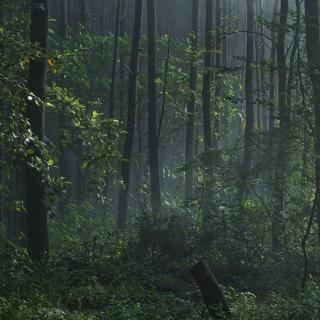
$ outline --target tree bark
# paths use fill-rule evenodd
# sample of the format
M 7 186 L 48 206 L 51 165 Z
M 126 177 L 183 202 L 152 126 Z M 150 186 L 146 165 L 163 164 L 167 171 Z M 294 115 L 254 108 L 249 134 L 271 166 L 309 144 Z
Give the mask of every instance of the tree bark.
M 161 213 L 161 201 L 160 178 L 159 153 L 159 141 L 157 119 L 157 99 L 156 76 L 156 9 L 155 0 L 148 0 L 147 4 L 148 30 L 148 139 L 149 151 L 150 171 L 151 205 L 153 213 Z
M 320 40 L 319 33 L 320 29 L 319 22 L 320 15 L 319 14 L 319 4 L 317 0 L 305 0 L 305 12 L 306 34 L 306 45 L 308 62 L 309 74 L 312 84 L 313 102 L 315 117 L 315 165 L 316 185 L 320 186 L 320 72 L 319 74 L 320 67 Z M 320 200 L 318 196 L 315 205 L 315 213 L 318 223 L 318 240 L 320 244 Z
M 203 127 L 205 156 L 204 161 L 204 182 L 203 189 L 204 187 L 203 196 L 203 223 L 205 227 L 211 215 L 211 208 L 213 200 L 212 188 L 213 178 L 213 166 L 212 162 L 213 158 L 212 156 L 213 146 L 212 132 L 211 113 L 211 91 L 212 69 L 213 40 L 213 0 L 206 0 L 206 8 L 205 31 L 205 48 L 204 63 L 203 86 L 202 93 L 203 115 Z
M 60 137 L 60 157 L 59 161 L 60 173 L 60 177 L 64 177 L 66 180 L 70 180 L 70 163 L 69 154 L 67 150 L 63 144 L 63 134 L 62 132 L 65 128 L 67 124 L 67 120 L 65 115 L 62 111 L 59 115 L 59 127 Z M 60 0 L 60 13 L 59 32 L 61 39 L 66 41 L 68 38 L 68 0 Z M 67 190 L 66 195 L 62 195 L 59 206 L 60 215 L 64 215 L 66 211 L 66 202 L 70 197 L 70 186 L 66 185 Z
M 225 315 L 230 311 L 224 297 L 223 293 L 220 288 L 218 283 L 208 265 L 203 259 L 192 267 L 191 272 L 202 294 L 203 300 L 208 309 L 210 315 L 215 319 L 224 319 L 223 315 Z
M 68 0 L 60 0 L 59 4 L 60 6 L 60 18 L 59 29 L 59 33 L 62 39 L 66 40 L 68 37 Z
M 274 139 L 275 119 L 276 97 L 276 88 L 277 84 L 276 81 L 277 77 L 276 76 L 276 66 L 277 62 L 276 51 L 276 34 L 275 27 L 277 23 L 277 19 L 279 3 L 279 0 L 273 0 L 273 17 L 271 27 L 271 40 L 272 38 L 270 60 L 271 62 L 269 74 L 269 80 L 270 84 L 269 93 L 269 105 L 270 103 L 269 111 L 268 130 L 269 128 L 268 141 L 268 168 L 269 166 L 268 175 L 268 182 L 269 186 L 273 187 L 274 177 L 274 164 L 275 156 Z
M 130 167 L 132 155 L 134 138 L 137 108 L 137 72 L 139 56 L 139 51 L 141 34 L 142 16 L 143 0 L 135 0 L 135 13 L 133 33 L 131 48 L 131 56 L 129 73 L 128 96 L 127 127 L 123 152 L 123 160 L 121 163 L 120 173 L 124 186 L 120 189 L 119 194 L 118 210 L 117 225 L 120 230 L 124 229 L 127 224 L 127 220 L 128 202 L 130 182 Z
M 117 62 L 118 50 L 119 37 L 120 25 L 121 4 L 122 0 L 117 0 L 116 13 L 115 25 L 114 40 L 113 52 L 112 69 L 110 95 L 109 117 L 111 120 L 114 116 L 115 91 L 116 79 Z
M 222 31 L 221 0 L 216 0 L 215 13 L 215 55 L 214 53 L 215 59 L 215 66 L 214 70 L 215 76 L 215 91 L 214 108 L 216 113 L 220 115 L 219 104 L 219 98 L 221 95 L 221 89 L 220 76 L 219 74 L 221 70 L 222 54 L 222 37 L 221 35 Z M 216 148 L 218 145 L 218 139 L 220 122 L 219 120 L 220 116 L 216 116 L 214 120 L 213 145 Z
M 123 87 L 124 87 L 125 75 L 125 63 L 126 65 L 124 51 L 121 45 L 120 46 L 120 50 L 119 54 L 120 58 L 119 67 L 119 80 L 120 84 L 119 93 L 119 117 L 121 122 L 124 121 L 124 107 L 125 101 L 124 97 L 125 95 Z M 121 0 L 122 2 L 121 6 L 120 25 L 119 35 L 121 40 L 125 40 L 126 26 L 126 10 L 127 0 Z
M 292 105 L 291 95 L 292 91 L 294 88 L 294 81 L 295 71 L 296 59 L 299 43 L 300 32 L 301 22 L 301 7 L 300 0 L 295 0 L 296 12 L 296 21 L 294 31 L 293 43 L 291 52 L 290 56 L 289 67 L 288 77 L 287 92 L 287 103 L 289 111 L 289 113 L 291 113 Z
M 285 41 L 289 6 L 288 8 L 288 0 L 281 0 L 280 19 L 277 47 L 278 82 L 279 117 L 280 123 L 278 142 L 278 149 L 275 169 L 274 190 L 274 209 L 272 219 L 272 245 L 274 250 L 278 250 L 280 248 L 282 240 L 283 228 L 282 214 L 284 209 L 286 174 L 288 163 L 289 126 L 290 120 L 290 110 L 287 103 L 287 73 L 286 52 Z
M 185 201 L 189 201 L 193 198 L 194 194 L 194 167 L 193 163 L 194 159 L 194 152 L 195 136 L 194 138 L 195 130 L 195 116 L 196 102 L 197 80 L 197 56 L 199 37 L 199 13 L 200 9 L 199 4 L 199 0 L 193 0 L 192 5 L 192 20 L 191 43 L 191 48 L 190 71 L 189 82 L 190 96 L 187 109 L 187 125 L 186 134 L 185 157 L 185 163 L 186 167 L 185 174 Z
M 26 170 L 26 193 L 27 199 L 26 204 L 28 216 L 28 250 L 32 259 L 36 260 L 40 260 L 48 254 L 49 246 L 48 239 L 47 216 L 47 209 L 45 205 L 45 189 L 41 173 L 34 167 L 27 165 Z M 44 56 L 47 48 L 48 30 L 48 4 L 46 0 L 32 0 L 31 5 L 31 44 L 38 44 Z M 28 85 L 30 92 L 43 102 L 46 97 L 46 67 L 47 63 L 46 59 L 43 55 L 42 57 L 32 59 L 29 68 L 29 76 Z M 36 139 L 43 140 L 43 105 L 38 106 L 35 99 L 28 99 L 26 115 L 30 123 L 31 129 Z M 35 153 L 40 156 L 39 152 Z
M 244 138 L 244 151 L 242 168 L 240 186 L 240 200 L 242 201 L 245 195 L 248 191 L 248 179 L 250 172 L 252 164 L 252 153 L 254 129 L 254 94 L 253 89 L 254 84 L 253 79 L 253 67 L 252 67 L 254 56 L 254 0 L 247 0 L 247 31 L 246 54 L 246 62 L 245 85 L 245 92 L 246 114 L 246 122 Z

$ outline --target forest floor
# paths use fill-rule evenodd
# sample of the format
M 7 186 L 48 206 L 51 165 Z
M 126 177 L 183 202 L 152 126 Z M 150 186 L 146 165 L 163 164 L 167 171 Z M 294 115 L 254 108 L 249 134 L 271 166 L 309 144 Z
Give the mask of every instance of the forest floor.
M 173 229 L 164 227 L 132 230 L 126 235 L 120 235 L 115 232 L 107 232 L 104 236 L 96 237 L 90 242 L 75 243 L 71 245 L 65 238 L 65 245 L 57 249 L 53 248 L 50 257 L 46 262 L 39 264 L 32 263 L 24 250 L 5 240 L 1 241 L 0 255 L 1 261 L 0 320 L 32 320 L 39 319 L 58 320 L 161 319 L 209 319 L 207 311 L 203 304 L 200 293 L 190 273 L 190 267 L 205 254 L 199 247 L 200 240 L 196 240 L 187 228 L 175 225 Z M 300 274 L 295 274 L 297 267 L 289 261 L 284 259 L 275 260 L 260 264 L 251 259 L 235 262 L 236 256 L 225 258 L 223 254 L 209 248 L 207 256 L 209 263 L 222 286 L 231 309 L 230 319 L 318 319 L 320 307 L 320 289 L 312 282 L 304 292 L 298 291 Z M 161 232 L 163 236 L 159 237 L 157 232 Z

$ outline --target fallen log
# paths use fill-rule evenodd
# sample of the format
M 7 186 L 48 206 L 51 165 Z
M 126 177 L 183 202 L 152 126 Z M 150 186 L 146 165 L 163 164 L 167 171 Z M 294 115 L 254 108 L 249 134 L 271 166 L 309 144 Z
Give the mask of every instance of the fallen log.
M 196 264 L 191 268 L 191 272 L 201 292 L 203 300 L 208 309 L 210 315 L 215 319 L 220 319 L 227 315 L 230 311 L 223 294 L 218 283 L 208 265 L 206 261 L 202 260 Z

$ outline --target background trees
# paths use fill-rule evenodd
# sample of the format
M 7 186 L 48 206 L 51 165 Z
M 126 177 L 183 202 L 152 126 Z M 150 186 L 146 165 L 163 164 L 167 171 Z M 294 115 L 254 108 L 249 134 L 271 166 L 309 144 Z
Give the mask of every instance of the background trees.
M 269 291 L 282 292 L 275 300 L 281 318 L 303 319 L 297 310 L 309 310 L 308 319 L 317 318 L 319 268 L 318 231 L 313 218 L 318 215 L 319 153 L 319 10 L 317 1 L 205 0 L 109 0 L 63 0 L 33 1 L 30 8 L 24 0 L 4 1 L 0 5 L 0 219 L 4 230 L 1 234 L 0 255 L 6 262 L 2 271 L 7 292 L 2 293 L 4 300 L 6 316 L 16 307 L 15 301 L 27 301 L 26 311 L 33 305 L 41 307 L 33 313 L 41 314 L 44 303 L 39 297 L 45 297 L 48 306 L 62 308 L 69 315 L 72 310 L 105 312 L 107 317 L 146 318 L 152 314 L 180 319 L 204 317 L 186 266 L 200 256 L 207 256 L 220 281 L 241 291 L 251 291 L 259 297 L 259 306 L 249 296 L 230 293 L 231 313 L 258 319 L 272 319 L 274 302 L 267 298 Z M 24 247 L 28 248 L 30 257 L 38 261 L 48 253 L 49 239 L 52 253 L 40 273 L 24 253 Z M 298 292 L 303 274 L 306 292 L 289 300 L 289 293 Z M 17 296 L 12 287 L 29 288 L 34 294 Z M 285 306 L 296 305 L 294 318 Z M 42 289 L 43 278 L 48 279 L 48 290 Z M 67 287 L 63 288 L 56 277 L 61 277 Z M 133 291 L 142 295 L 133 299 Z

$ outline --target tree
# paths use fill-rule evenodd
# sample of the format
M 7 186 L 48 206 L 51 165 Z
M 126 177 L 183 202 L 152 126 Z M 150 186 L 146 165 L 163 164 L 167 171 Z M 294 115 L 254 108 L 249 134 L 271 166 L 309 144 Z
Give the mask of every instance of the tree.
M 161 213 L 161 201 L 160 178 L 159 151 L 159 142 L 157 118 L 157 98 L 156 75 L 156 7 L 155 0 L 149 0 L 147 3 L 148 33 L 148 141 L 149 151 L 150 173 L 150 181 L 151 203 L 153 213 Z
M 38 46 L 41 51 L 41 57 L 33 58 L 30 63 L 29 70 L 29 76 L 28 85 L 31 95 L 27 104 L 27 117 L 30 123 L 30 127 L 34 136 L 41 141 L 43 140 L 43 107 L 42 105 L 46 97 L 46 68 L 47 62 L 45 57 L 45 53 L 47 48 L 48 28 L 48 5 L 47 0 L 32 0 L 31 13 L 31 43 Z M 28 217 L 28 250 L 31 257 L 36 260 L 40 260 L 48 254 L 49 245 L 48 240 L 47 217 L 47 210 L 45 204 L 45 188 L 43 182 L 43 178 L 40 172 L 33 166 L 29 163 L 26 168 L 26 188 L 27 198 L 26 202 Z M 41 156 L 38 151 L 36 156 Z M 39 105 L 37 99 L 41 100 Z
M 113 52 L 112 69 L 111 83 L 110 92 L 110 99 L 109 114 L 109 118 L 113 119 L 114 115 L 114 105 L 115 95 L 116 75 L 118 50 L 119 36 L 120 26 L 121 4 L 122 0 L 117 0 L 116 15 L 115 23 L 114 42 Z
M 120 189 L 119 194 L 117 227 L 123 230 L 127 223 L 128 202 L 130 182 L 130 165 L 132 156 L 137 108 L 137 75 L 141 30 L 143 1 L 144 0 L 135 0 L 135 13 L 133 33 L 131 48 L 131 56 L 129 74 L 128 97 L 127 125 L 126 123 L 127 130 L 125 138 L 123 153 L 123 160 L 121 164 L 120 174 L 123 182 L 123 188 Z
M 276 30 L 278 10 L 279 4 L 279 0 L 273 0 L 273 14 L 271 26 L 271 41 L 272 39 L 271 48 L 270 59 L 271 63 L 269 73 L 269 81 L 270 85 L 269 90 L 269 105 L 270 103 L 269 112 L 269 124 L 268 147 L 268 163 L 269 167 L 268 174 L 268 184 L 273 187 L 274 177 L 274 169 L 275 151 L 274 144 L 275 118 L 276 96 L 276 88 L 277 84 L 276 69 L 277 60 L 276 53 Z
M 60 157 L 59 161 L 60 171 L 60 176 L 67 179 L 70 179 L 70 169 L 69 154 L 67 150 L 63 145 L 63 132 L 62 132 L 65 128 L 67 124 L 67 120 L 65 115 L 62 111 L 59 115 L 60 137 Z M 68 36 L 68 0 L 60 0 L 60 10 L 59 33 L 62 40 L 67 40 Z M 65 199 L 61 199 L 60 204 L 60 212 L 63 216 L 66 210 L 66 203 Z M 67 193 L 66 195 L 68 199 L 70 196 L 70 188 L 71 187 L 67 186 Z
M 219 114 L 219 98 L 221 95 L 221 85 L 220 76 L 222 61 L 222 34 L 221 36 L 222 30 L 222 15 L 221 2 L 220 0 L 216 0 L 215 11 L 215 59 L 214 63 L 215 69 L 215 92 L 214 107 L 217 114 Z M 219 117 L 215 117 L 215 129 L 213 135 L 214 139 L 213 140 L 214 147 L 218 146 L 219 121 Z
M 281 236 L 283 229 L 282 215 L 284 208 L 285 193 L 286 173 L 288 165 L 289 126 L 290 120 L 290 109 L 287 103 L 287 73 L 286 52 L 285 41 L 289 7 L 288 6 L 288 0 L 281 0 L 280 9 L 280 19 L 278 35 L 277 50 L 278 82 L 279 119 L 280 124 L 278 142 L 278 149 L 275 168 L 274 189 L 274 210 L 272 218 L 272 245 L 275 250 L 279 249 L 281 242 Z
M 248 192 L 248 177 L 251 169 L 252 163 L 252 153 L 254 129 L 254 89 L 253 74 L 254 48 L 254 0 L 247 0 L 247 30 L 246 53 L 246 61 L 245 84 L 245 96 L 246 120 L 245 124 L 244 145 L 244 151 L 241 176 L 240 187 L 240 200 L 242 201 L 244 197 L 246 192 Z
M 124 117 L 124 93 L 123 84 L 125 77 L 125 68 L 126 64 L 124 51 L 122 47 L 120 45 L 119 60 L 120 58 L 119 67 L 119 80 L 120 84 L 119 93 L 119 115 L 120 121 L 123 121 Z M 127 0 L 122 0 L 121 6 L 120 19 L 120 24 L 119 35 L 122 42 L 125 38 L 126 30 L 126 12 Z
M 62 39 L 66 40 L 68 37 L 68 0 L 61 0 L 59 1 L 60 9 L 60 14 L 59 29 L 59 33 Z
M 202 95 L 203 113 L 203 122 L 204 144 L 205 153 L 204 166 L 204 183 L 203 206 L 203 221 L 205 225 L 208 220 L 211 212 L 211 207 L 213 199 L 211 188 L 213 176 L 212 151 L 213 147 L 211 115 L 211 91 L 212 69 L 213 34 L 213 0 L 206 0 L 205 36 L 205 44 L 204 67 Z
M 305 12 L 306 34 L 306 44 L 309 74 L 312 84 L 312 91 L 313 95 L 312 99 L 315 116 L 315 173 L 317 190 L 319 189 L 320 181 L 320 72 L 319 74 L 320 66 L 320 38 L 319 33 L 320 29 L 319 22 L 320 15 L 319 14 L 319 4 L 317 0 L 305 0 Z M 316 200 L 315 211 L 318 222 L 318 236 L 320 242 L 320 200 L 318 196 Z
M 194 194 L 194 167 L 193 163 L 194 159 L 194 149 L 195 139 L 194 135 L 195 119 L 196 97 L 197 83 L 197 58 L 199 35 L 199 0 L 193 0 L 192 7 L 192 20 L 191 43 L 191 50 L 189 83 L 190 95 L 187 111 L 187 125 L 186 134 L 185 157 L 185 163 L 186 167 L 185 174 L 185 200 L 190 201 Z

